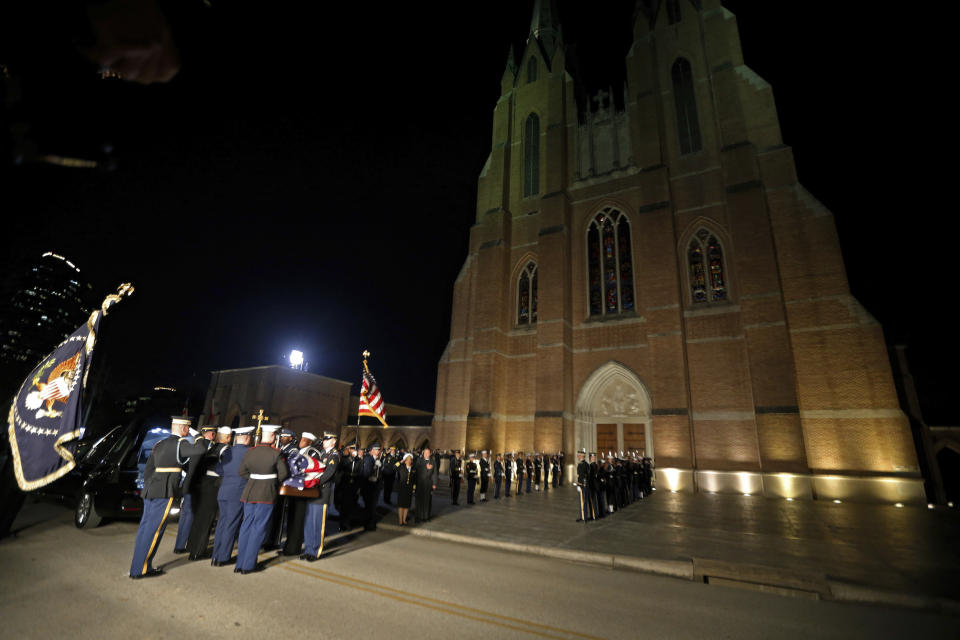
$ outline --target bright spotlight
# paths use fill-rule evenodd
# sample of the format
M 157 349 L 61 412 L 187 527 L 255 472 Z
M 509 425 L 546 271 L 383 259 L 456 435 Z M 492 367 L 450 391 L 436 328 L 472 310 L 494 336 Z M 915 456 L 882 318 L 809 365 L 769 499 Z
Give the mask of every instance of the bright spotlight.
M 895 502 L 895 507 L 899 508 L 903 508 L 904 505 L 902 503 L 898 502 L 896 504 Z
M 297 369 L 301 369 L 303 365 L 303 352 L 298 350 L 291 350 L 289 357 L 289 362 L 291 367 Z

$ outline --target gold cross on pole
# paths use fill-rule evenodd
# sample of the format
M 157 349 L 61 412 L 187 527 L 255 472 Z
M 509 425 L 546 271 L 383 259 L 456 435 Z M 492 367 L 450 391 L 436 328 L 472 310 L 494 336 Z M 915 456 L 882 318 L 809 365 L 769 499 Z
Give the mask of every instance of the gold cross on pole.
M 264 414 L 264 412 L 261 408 L 257 414 L 253 414 L 251 418 L 257 421 L 256 434 L 255 432 L 256 439 L 258 442 L 260 437 L 261 431 L 261 426 L 264 421 L 270 419 L 270 417 Z

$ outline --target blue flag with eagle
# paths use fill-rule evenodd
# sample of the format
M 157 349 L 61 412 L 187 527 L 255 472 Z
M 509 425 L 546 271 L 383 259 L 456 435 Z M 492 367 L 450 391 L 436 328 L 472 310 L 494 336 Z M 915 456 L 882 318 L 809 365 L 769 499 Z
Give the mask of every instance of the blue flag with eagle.
M 124 283 L 117 292 L 106 297 L 99 310 L 93 311 L 86 322 L 56 347 L 53 352 L 43 359 L 25 380 L 11 405 L 8 416 L 8 432 L 16 479 L 21 490 L 30 491 L 49 484 L 69 472 L 76 464 L 73 453 L 75 442 L 82 436 L 83 394 L 101 319 L 111 305 L 133 292 L 133 286 Z

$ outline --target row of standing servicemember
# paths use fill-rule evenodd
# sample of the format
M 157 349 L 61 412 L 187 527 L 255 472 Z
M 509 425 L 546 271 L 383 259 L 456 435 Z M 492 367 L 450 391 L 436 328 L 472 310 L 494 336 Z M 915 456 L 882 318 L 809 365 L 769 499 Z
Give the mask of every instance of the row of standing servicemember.
M 289 430 L 282 430 L 277 439 L 278 426 L 262 425 L 260 442 L 252 444 L 254 428 L 202 427 L 198 438 L 189 439 L 190 419 L 173 417 L 170 437 L 156 443 L 144 470 L 143 510 L 129 576 L 136 579 L 164 573 L 151 565 L 172 510 L 183 496 L 174 553 L 189 553 L 191 561 L 205 557 L 214 520 L 216 524 L 211 565 L 222 566 L 230 563 L 234 544 L 238 545 L 235 571 L 244 574 L 258 570 L 257 556 L 261 548 L 282 548 L 282 553 L 313 562 L 322 556 L 329 507 L 333 502 L 340 515 L 340 531 L 349 530 L 358 514 L 367 530 L 376 530 L 376 504 L 382 491 L 388 504 L 395 478 L 399 481 L 398 494 L 401 511 L 416 487 L 418 520 L 430 518 L 432 490 L 436 488 L 438 465 L 431 457 L 429 448 L 414 460 L 412 454 L 397 455 L 394 448 L 381 460 L 381 447 L 376 442 L 361 456 L 353 442 L 338 451 L 336 434 L 324 433 L 318 448 L 315 436 L 304 432 L 297 447 Z M 307 484 L 317 489 L 319 497 L 281 497 L 280 486 L 289 475 L 293 457 L 308 463 Z M 365 508 L 358 509 L 361 497 Z
M 562 472 L 565 455 L 561 452 L 551 455 L 539 453 L 525 455 L 521 453 L 498 454 L 491 460 L 489 451 L 481 451 L 479 456 L 471 451 L 466 461 L 462 460 L 462 451 L 456 450 L 450 455 L 448 472 L 450 478 L 451 504 L 458 505 L 463 477 L 466 479 L 466 504 L 475 504 L 475 495 L 479 488 L 479 502 L 486 502 L 491 482 L 494 486 L 493 499 L 500 499 L 502 487 L 504 497 L 511 497 L 511 487 L 516 483 L 515 494 L 519 496 L 524 492 L 524 478 L 526 494 L 532 491 L 548 491 L 551 485 L 555 488 L 563 486 Z
M 588 461 L 586 450 L 577 452 L 576 483 L 578 494 L 578 523 L 600 519 L 624 508 L 633 502 L 641 500 L 653 491 L 653 468 L 651 459 L 635 452 L 621 457 L 610 453 L 605 460 L 597 461 L 597 453 L 590 452 Z

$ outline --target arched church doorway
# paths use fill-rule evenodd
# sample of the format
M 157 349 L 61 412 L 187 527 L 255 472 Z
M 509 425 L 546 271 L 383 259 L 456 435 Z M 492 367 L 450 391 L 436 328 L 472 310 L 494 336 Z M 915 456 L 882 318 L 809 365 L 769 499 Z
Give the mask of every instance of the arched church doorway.
M 576 408 L 576 450 L 584 449 L 605 456 L 607 452 L 632 451 L 642 451 L 647 457 L 654 458 L 650 395 L 641 379 L 631 369 L 616 361 L 611 361 L 598 368 L 584 383 L 579 392 Z

